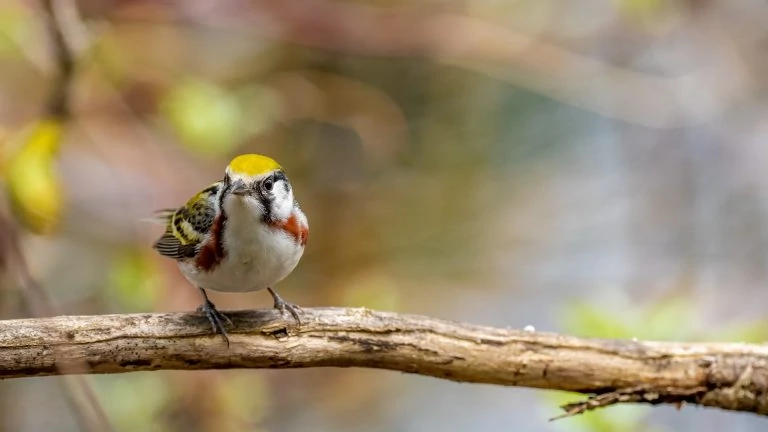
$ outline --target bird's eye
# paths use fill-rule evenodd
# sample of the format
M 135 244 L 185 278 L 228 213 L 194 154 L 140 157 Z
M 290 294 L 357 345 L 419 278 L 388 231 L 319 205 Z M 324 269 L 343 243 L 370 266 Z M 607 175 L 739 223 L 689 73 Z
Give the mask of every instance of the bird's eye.
M 270 191 L 272 190 L 274 185 L 274 181 L 273 178 L 269 177 L 263 181 L 263 187 L 266 191 Z

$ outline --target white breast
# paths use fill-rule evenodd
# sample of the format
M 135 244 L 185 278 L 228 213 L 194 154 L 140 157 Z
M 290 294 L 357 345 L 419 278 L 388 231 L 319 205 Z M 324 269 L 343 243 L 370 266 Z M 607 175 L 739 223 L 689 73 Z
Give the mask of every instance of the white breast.
M 295 269 L 305 249 L 290 235 L 277 228 L 272 227 L 253 217 L 250 213 L 243 211 L 243 213 L 229 215 L 224 231 L 225 258 L 211 271 L 201 271 L 191 263 L 179 263 L 180 269 L 190 282 L 204 289 L 227 292 L 239 292 L 256 291 L 270 287 L 279 282 Z

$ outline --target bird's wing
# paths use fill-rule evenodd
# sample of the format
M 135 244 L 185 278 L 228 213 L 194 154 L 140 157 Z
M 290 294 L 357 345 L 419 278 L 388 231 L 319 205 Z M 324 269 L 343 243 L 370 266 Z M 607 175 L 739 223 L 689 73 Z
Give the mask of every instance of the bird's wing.
M 221 183 L 217 182 L 202 191 L 189 200 L 186 205 L 174 210 L 162 210 L 157 213 L 155 219 L 163 221 L 166 225 L 166 232 L 152 245 L 161 255 L 178 260 L 188 259 L 195 256 L 200 246 L 210 233 L 216 213 L 215 208 L 215 202 Z

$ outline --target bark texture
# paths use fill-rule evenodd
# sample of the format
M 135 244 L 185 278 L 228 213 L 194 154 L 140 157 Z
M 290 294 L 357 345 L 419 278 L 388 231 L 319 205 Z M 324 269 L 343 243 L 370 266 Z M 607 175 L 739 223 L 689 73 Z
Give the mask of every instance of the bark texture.
M 322 308 L 304 310 L 302 328 L 288 327 L 275 310 L 237 311 L 226 313 L 233 321 L 229 349 L 221 336 L 213 336 L 204 315 L 183 313 L 75 316 L 0 321 L 0 379 L 62 374 L 111 373 L 172 369 L 347 367 L 379 368 L 431 376 L 456 381 L 572 391 L 590 395 L 586 400 L 564 406 L 566 416 L 617 403 L 629 402 L 695 404 L 768 416 L 768 345 L 654 342 L 587 339 L 549 333 L 511 330 L 451 322 L 427 317 L 374 311 L 365 309 Z

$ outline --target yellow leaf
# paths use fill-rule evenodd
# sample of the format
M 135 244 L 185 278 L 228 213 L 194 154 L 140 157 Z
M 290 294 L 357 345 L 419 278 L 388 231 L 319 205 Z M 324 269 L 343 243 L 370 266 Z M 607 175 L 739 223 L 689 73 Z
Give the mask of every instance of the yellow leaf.
M 62 138 L 63 126 L 58 119 L 44 119 L 33 125 L 22 145 L 5 163 L 6 185 L 12 209 L 19 222 L 32 232 L 39 234 L 50 234 L 55 230 L 60 219 L 62 204 L 62 192 L 54 166 Z

